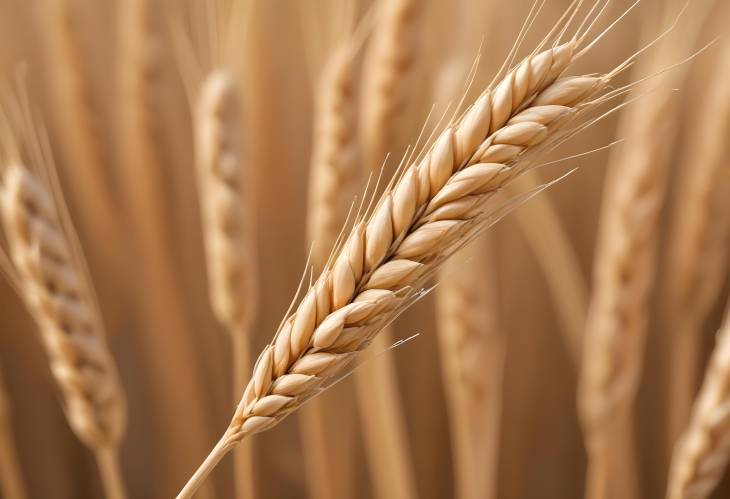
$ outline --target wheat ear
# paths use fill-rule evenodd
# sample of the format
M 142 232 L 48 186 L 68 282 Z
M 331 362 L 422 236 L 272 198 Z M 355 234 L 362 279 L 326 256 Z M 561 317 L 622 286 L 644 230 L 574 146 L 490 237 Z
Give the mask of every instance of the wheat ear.
M 690 423 L 676 444 L 671 463 L 667 495 L 668 499 L 705 499 L 709 497 L 724 475 L 730 456 L 730 307 L 728 307 L 723 325 L 717 336 L 717 342 L 704 378 L 699 395 L 693 406 Z
M 452 254 L 499 215 L 485 206 L 510 179 L 534 165 L 537 154 L 568 138 L 573 131 L 566 126 L 605 99 L 593 99 L 625 65 L 607 74 L 558 78 L 577 54 L 583 35 L 529 56 L 512 70 L 497 85 L 486 90 L 462 118 L 439 134 L 427 153 L 406 168 L 365 219 L 358 220 L 331 258 L 319 278 L 310 286 L 295 312 L 284 319 L 275 337 L 258 358 L 252 376 L 225 434 L 179 494 L 178 499 L 190 498 L 219 460 L 244 437 L 269 429 L 331 383 L 393 318 L 422 294 L 421 284 Z
M 361 181 L 357 131 L 357 118 L 355 86 L 355 55 L 352 44 L 348 41 L 335 48 L 328 58 L 319 82 L 314 111 L 315 118 L 307 220 L 307 234 L 312 248 L 311 259 L 315 269 L 322 270 L 326 265 L 330 249 L 335 244 L 359 189 Z M 346 438 L 338 429 L 336 439 L 332 438 L 326 428 L 339 423 L 326 421 L 325 412 L 327 405 L 319 398 L 301 409 L 303 444 L 310 496 L 325 499 L 334 499 L 350 493 L 342 488 L 349 486 L 338 476 L 332 476 L 334 468 L 343 464 L 334 462 L 333 441 Z
M 49 360 L 52 374 L 62 393 L 66 415 L 71 427 L 80 440 L 93 451 L 97 459 L 107 497 L 118 499 L 126 497 L 117 460 L 117 451 L 125 429 L 126 407 L 115 364 L 107 346 L 104 329 L 82 255 L 56 184 L 52 183 L 53 164 L 47 141 L 37 136 L 27 110 L 17 126 L 22 126 L 22 135 L 13 136 L 9 128 L 4 129 L 0 195 L 0 212 L 6 244 L 5 270 L 38 325 Z
M 244 204 L 241 107 L 238 85 L 234 76 L 222 69 L 209 74 L 202 83 L 199 91 L 197 114 L 195 120 L 195 139 L 199 181 L 198 188 L 202 213 L 210 296 L 215 315 L 230 333 L 234 347 L 233 360 L 234 367 L 233 384 L 234 394 L 239 394 L 248 380 L 250 369 L 249 335 L 256 309 L 256 257 L 251 239 L 251 214 Z M 236 451 L 236 489 L 240 497 L 254 497 L 253 449 L 249 444 Z
M 27 495 L 25 484 L 14 442 L 9 403 L 8 397 L 1 376 L 0 378 L 0 491 L 2 491 L 2 496 L 8 499 L 25 499 Z
M 493 241 L 484 234 L 444 265 L 440 273 L 440 286 L 436 293 L 438 321 L 437 326 L 446 396 L 449 403 L 448 408 L 452 439 L 457 497 L 464 499 L 497 498 L 497 469 L 501 412 L 503 363 L 506 347 L 506 338 L 499 329 L 495 264 Z
M 588 308 L 578 389 L 578 410 L 588 455 L 586 499 L 603 499 L 609 497 L 635 498 L 639 496 L 639 465 L 636 454 L 634 430 L 634 404 L 643 369 L 644 347 L 647 337 L 650 299 L 657 265 L 660 217 L 667 186 L 668 171 L 672 150 L 666 145 L 672 143 L 678 128 L 677 107 L 669 92 L 655 91 L 641 97 L 640 105 L 630 107 L 622 113 L 619 134 L 628 139 L 624 146 L 614 151 L 610 158 L 603 195 L 593 267 L 593 287 Z M 676 51 L 689 50 L 701 23 L 684 29 L 682 40 L 670 43 L 662 39 L 656 55 L 635 68 L 634 76 L 660 70 L 673 61 Z M 687 73 L 684 69 L 669 73 L 662 83 L 680 85 Z M 668 8 L 664 16 L 675 15 Z
M 697 117 L 696 126 L 689 128 L 691 135 L 680 164 L 684 166 L 680 179 L 682 187 L 670 229 L 667 294 L 665 306 L 666 323 L 672 336 L 671 348 L 673 353 L 670 373 L 670 443 L 687 424 L 692 401 L 697 388 L 700 365 L 701 332 L 704 320 L 715 304 L 726 279 L 728 245 L 730 241 L 730 175 L 727 160 L 727 138 L 730 131 L 730 88 L 727 84 L 730 73 L 730 45 L 725 44 L 710 88 L 704 98 Z
M 364 170 L 377 173 L 387 153 L 397 150 L 403 137 L 398 131 L 406 121 L 403 116 L 408 108 L 419 46 L 418 33 L 422 26 L 422 6 L 415 0 L 381 0 L 375 4 L 377 20 L 365 58 L 360 119 Z M 415 476 L 393 354 L 389 351 L 375 361 L 367 362 L 354 373 L 364 443 L 375 497 L 405 499 L 415 498 L 417 493 Z M 374 339 L 373 350 L 386 352 L 392 343 L 392 334 L 389 327 Z

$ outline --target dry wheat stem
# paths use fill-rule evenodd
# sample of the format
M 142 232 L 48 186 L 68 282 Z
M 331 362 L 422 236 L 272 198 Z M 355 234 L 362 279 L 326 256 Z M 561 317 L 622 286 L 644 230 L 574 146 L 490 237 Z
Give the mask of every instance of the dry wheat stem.
M 497 317 L 498 312 L 496 270 L 492 240 L 483 235 L 447 262 L 440 272 L 440 285 L 436 293 L 438 328 L 442 367 L 451 430 L 457 498 L 466 499 L 497 498 L 497 468 L 501 412 L 503 366 L 506 344 L 506 338 L 499 329 Z
M 364 77 L 360 110 L 361 135 L 364 168 L 368 173 L 377 171 L 386 155 L 400 147 L 403 137 L 400 128 L 410 127 L 405 118 L 413 100 L 413 83 L 417 76 L 416 65 L 419 55 L 419 31 L 423 29 L 423 6 L 416 0 L 381 0 L 375 4 L 377 18 L 364 63 Z M 390 351 L 374 362 L 367 363 L 354 374 L 364 443 L 375 497 L 382 498 L 410 499 L 416 497 L 416 483 L 393 355 Z M 373 350 L 386 351 L 392 342 L 392 333 L 386 328 L 374 341 Z M 382 441 L 389 442 L 386 448 Z
M 245 204 L 242 140 L 241 106 L 237 81 L 234 75 L 227 71 L 220 69 L 209 73 L 200 85 L 195 120 L 195 146 L 198 175 L 198 187 L 201 209 L 210 297 L 215 315 L 232 336 L 234 373 L 233 378 L 233 394 L 239 394 L 246 384 L 250 370 L 249 334 L 256 310 L 256 257 L 252 243 L 251 216 Z M 236 451 L 236 480 L 238 494 L 242 497 L 254 497 L 253 450 L 249 444 Z
M 532 54 L 505 75 L 497 86 L 486 90 L 458 122 L 445 128 L 424 155 L 405 168 L 395 183 L 384 193 L 368 217 L 358 220 L 339 246 L 318 279 L 311 285 L 294 313 L 284 319 L 272 343 L 265 348 L 255 364 L 253 375 L 229 426 L 216 449 L 215 456 L 205 462 L 179 494 L 178 499 L 190 498 L 225 450 L 247 436 L 270 428 L 322 390 L 400 311 L 420 295 L 422 282 L 447 258 L 491 222 L 486 205 L 509 180 L 534 164 L 537 154 L 570 136 L 567 125 L 604 100 L 593 99 L 625 64 L 606 75 L 559 78 L 576 55 L 579 41 L 575 39 Z
M 709 497 L 724 475 L 730 456 L 730 308 L 728 308 L 724 323 L 717 337 L 717 342 L 704 378 L 701 390 L 693 408 L 690 423 L 677 443 L 672 458 L 667 495 L 668 499 L 704 499 Z
M 600 238 L 594 262 L 594 285 L 585 332 L 583 358 L 579 383 L 579 408 L 589 456 L 588 497 L 594 499 L 613 496 L 591 483 L 594 476 L 603 476 L 605 487 L 623 486 L 627 499 L 638 492 L 630 479 L 636 477 L 633 444 L 628 428 L 631 424 L 631 410 L 641 374 L 647 317 L 646 309 L 655 269 L 658 220 L 664 195 L 669 151 L 665 144 L 670 143 L 674 132 L 673 103 L 663 94 L 655 94 L 643 100 L 641 105 L 631 109 L 629 136 L 631 140 L 618 156 L 614 156 L 604 198 L 600 224 Z M 611 465 L 611 471 L 598 468 Z
M 162 489 L 175 477 L 192 453 L 198 453 L 207 440 L 209 411 L 199 400 L 207 400 L 208 389 L 202 388 L 199 365 L 189 326 L 185 319 L 184 298 L 174 263 L 169 207 L 169 181 L 166 170 L 174 167 L 164 147 L 166 137 L 161 129 L 164 121 L 163 90 L 165 74 L 165 26 L 161 19 L 162 4 L 153 0 L 127 0 L 120 4 L 121 38 L 119 46 L 120 76 L 120 141 L 119 150 L 125 154 L 119 176 L 125 196 L 125 205 L 146 283 L 139 303 L 144 331 L 139 335 L 146 366 L 155 366 L 150 388 L 153 392 L 151 409 L 164 425 L 156 429 L 159 437 L 175 436 L 189 452 L 159 444 L 158 471 L 161 477 L 156 494 L 163 495 Z M 212 497 L 212 493 L 205 487 L 200 496 Z M 170 390 L 169 386 L 185 386 L 185 390 Z M 178 417 L 181 412 L 185 413 L 185 419 Z
M 330 248 L 335 244 L 360 186 L 360 170 L 356 121 L 355 68 L 355 54 L 349 41 L 335 48 L 329 57 L 321 76 L 315 103 L 313 148 L 310 171 L 309 197 L 307 217 L 307 235 L 312 246 L 311 261 L 316 269 L 322 269 L 326 264 Z M 310 496 L 325 499 L 337 499 L 337 490 L 348 484 L 338 485 L 339 477 L 331 475 L 337 464 L 332 461 L 332 452 L 328 451 L 335 443 L 326 428 L 332 424 L 326 421 L 324 412 L 325 408 L 320 398 L 301 410 L 303 448 Z
M 51 371 L 63 395 L 66 415 L 75 434 L 100 457 L 100 467 L 104 464 L 100 456 L 116 452 L 124 432 L 126 420 L 126 406 L 115 365 L 107 346 L 101 319 L 76 246 L 51 191 L 32 171 L 18 163 L 14 162 L 3 166 L 0 208 L 9 257 L 12 262 L 13 278 L 38 326 L 50 363 Z M 103 476 L 111 479 L 109 497 L 124 497 L 119 469 Z
M 588 299 L 588 287 L 575 250 L 557 211 L 548 193 L 537 197 L 515 212 L 515 216 L 539 263 L 548 284 L 552 291 L 551 295 L 555 301 L 557 312 L 562 328 L 568 353 L 575 366 L 579 366 L 580 362 Z M 528 172 L 513 183 L 508 191 L 513 187 L 522 191 L 534 188 L 542 183 L 536 173 Z
M 700 333 L 705 319 L 717 300 L 719 294 L 726 281 L 727 249 L 730 242 L 730 165 L 726 163 L 727 139 L 730 129 L 730 88 L 727 84 L 730 73 L 730 46 L 726 45 L 721 52 L 716 74 L 697 115 L 696 126 L 690 128 L 691 137 L 680 164 L 684 166 L 680 179 L 682 186 L 671 229 L 669 245 L 667 294 L 665 306 L 667 327 L 671 327 L 673 359 L 670 374 L 670 443 L 686 425 L 698 382 L 701 340 Z
M 25 499 L 27 495 L 25 484 L 14 442 L 9 403 L 7 394 L 1 378 L 0 379 L 0 489 L 2 496 L 8 499 Z

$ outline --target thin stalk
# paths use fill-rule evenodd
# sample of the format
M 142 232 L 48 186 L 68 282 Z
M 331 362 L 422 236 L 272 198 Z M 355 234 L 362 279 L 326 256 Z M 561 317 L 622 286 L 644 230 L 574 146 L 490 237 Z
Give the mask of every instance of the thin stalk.
M 117 449 L 109 447 L 106 447 L 95 450 L 95 455 L 97 462 L 106 499 L 124 499 L 127 497 L 118 458 Z

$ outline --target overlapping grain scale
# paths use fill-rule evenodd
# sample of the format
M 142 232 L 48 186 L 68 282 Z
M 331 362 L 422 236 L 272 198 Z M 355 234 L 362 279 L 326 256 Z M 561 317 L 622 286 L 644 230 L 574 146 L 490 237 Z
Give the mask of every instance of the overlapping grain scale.
M 499 434 L 502 405 L 502 383 L 506 339 L 498 324 L 497 282 L 494 245 L 488 234 L 483 234 L 446 263 L 440 271 L 440 284 L 436 292 L 437 318 L 437 329 L 440 346 L 440 353 L 450 427 L 456 486 L 456 497 L 464 499 L 497 498 L 497 470 L 499 446 Z
M 708 499 L 725 474 L 730 455 L 730 309 L 727 310 L 724 323 L 717 337 L 717 342 L 704 378 L 699 395 L 694 404 L 690 423 L 677 443 L 672 457 L 667 494 L 668 499 Z
M 14 442 L 13 431 L 11 423 L 11 410 L 9 400 L 1 376 L 0 378 L 0 492 L 2 492 L 2 496 L 8 499 L 25 499 L 27 495 L 25 484 Z
M 273 342 L 260 354 L 251 380 L 230 426 L 226 439 L 234 441 L 272 426 L 307 398 L 316 394 L 323 382 L 347 364 L 356 352 L 365 348 L 407 298 L 414 295 L 422 277 L 442 263 L 482 220 L 484 203 L 519 170 L 522 157 L 548 140 L 564 123 L 581 109 L 580 104 L 606 86 L 607 79 L 600 76 L 568 77 L 554 81 L 570 60 L 571 45 L 566 44 L 539 54 L 523 62 L 494 89 L 484 93 L 459 123 L 444 130 L 424 157 L 407 168 L 395 186 L 384 194 L 371 217 L 356 224 L 333 260 L 307 292 L 295 312 L 285 319 Z M 541 90 L 530 106 L 512 116 L 504 110 L 521 104 Z
M 670 375 L 670 437 L 672 442 L 687 423 L 691 406 L 699 383 L 701 334 L 704 323 L 726 281 L 730 235 L 730 166 L 727 161 L 727 138 L 730 133 L 730 87 L 726 84 L 730 76 L 730 46 L 726 44 L 720 50 L 718 63 L 709 88 L 702 101 L 693 125 L 689 130 L 690 136 L 681 160 L 680 183 L 668 245 L 665 323 L 672 338 L 671 345 L 673 353 Z
M 589 458 L 587 497 L 594 498 L 605 497 L 607 487 L 620 487 L 608 496 L 616 494 L 629 498 L 638 493 L 633 431 L 633 406 L 641 375 L 648 316 L 647 307 L 655 271 L 659 216 L 665 191 L 667 162 L 671 151 L 665 145 L 671 142 L 676 126 L 673 104 L 667 95 L 656 94 L 649 97 L 627 115 L 628 128 L 624 135 L 631 138 L 619 155 L 614 156 L 604 198 L 599 229 L 600 237 L 594 261 L 594 282 L 584 340 L 584 351 L 579 386 L 579 407 Z
M 320 270 L 325 267 L 330 250 L 334 246 L 362 184 L 357 132 L 357 118 L 355 76 L 355 55 L 349 43 L 344 43 L 332 51 L 322 72 L 315 101 L 313 146 L 311 162 L 307 222 L 307 238 L 312 247 L 311 260 L 315 269 Z M 305 466 L 310 497 L 334 499 L 351 495 L 354 489 L 351 476 L 347 476 L 354 464 L 351 458 L 355 419 L 353 397 L 348 393 L 349 386 L 335 387 L 334 398 L 324 398 L 313 401 L 300 411 Z M 343 417 L 333 422 L 327 416 L 329 409 L 337 409 Z M 334 426 L 334 432 L 326 431 Z
M 54 200 L 44 184 L 26 168 L 18 164 L 11 164 L 3 171 L 0 198 L 4 233 L 8 242 L 9 255 L 22 284 L 23 298 L 28 304 L 40 329 L 51 365 L 51 370 L 64 396 L 66 413 L 73 430 L 84 443 L 92 448 L 117 446 L 123 434 L 126 418 L 126 408 L 115 365 L 107 346 L 99 315 L 85 280 L 84 271 L 80 268 L 66 231 L 59 218 Z

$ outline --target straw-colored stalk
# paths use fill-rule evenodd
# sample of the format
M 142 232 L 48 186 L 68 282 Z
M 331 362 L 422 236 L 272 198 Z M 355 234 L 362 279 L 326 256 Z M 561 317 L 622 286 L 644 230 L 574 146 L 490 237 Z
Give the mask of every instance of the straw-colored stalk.
M 429 149 L 404 168 L 400 176 L 367 213 L 357 219 L 349 235 L 337 246 L 323 271 L 305 293 L 299 305 L 282 322 L 274 338 L 257 359 L 252 376 L 226 432 L 177 497 L 182 499 L 191 497 L 220 459 L 245 437 L 271 428 L 350 369 L 352 360 L 402 311 L 423 295 L 423 285 L 447 258 L 514 206 L 514 202 L 500 207 L 489 206 L 494 197 L 510 180 L 535 164 L 537 155 L 566 139 L 572 129 L 567 127 L 601 102 L 592 98 L 603 91 L 622 66 L 607 74 L 559 78 L 579 51 L 582 35 L 560 44 L 544 41 L 552 48 L 532 54 L 505 75 L 495 87 L 488 88 L 458 121 L 444 128 Z
M 578 401 L 589 461 L 586 495 L 587 499 L 604 499 L 614 497 L 633 499 L 639 493 L 637 479 L 639 471 L 634 448 L 633 407 L 641 376 L 648 317 L 648 301 L 654 278 L 659 219 L 665 191 L 669 155 L 676 124 L 674 102 L 664 93 L 655 93 L 643 98 L 640 105 L 629 108 L 624 116 L 623 133 L 630 140 L 611 157 L 599 224 L 599 238 L 594 263 L 594 279 L 584 339 L 584 353 L 581 365 Z
M 256 288 L 257 277 L 255 247 L 252 243 L 251 214 L 245 203 L 241 111 L 238 86 L 233 75 L 223 70 L 217 70 L 210 73 L 200 85 L 195 122 L 195 138 L 199 193 L 202 215 L 210 298 L 215 315 L 230 333 L 233 345 L 233 388 L 235 398 L 245 387 L 250 370 L 250 331 L 255 315 L 257 297 Z M 251 442 L 247 442 L 234 452 L 237 498 L 253 498 L 255 489 L 253 448 Z
M 364 169 L 377 175 L 388 153 L 393 153 L 403 139 L 402 129 L 407 120 L 408 105 L 413 93 L 413 81 L 416 76 L 415 66 L 418 55 L 418 33 L 422 23 L 421 5 L 415 0 L 380 0 L 375 4 L 376 22 L 365 58 L 363 71 L 364 75 L 360 111 L 361 137 Z M 363 364 L 354 374 L 357 396 L 360 409 L 364 443 L 375 497 L 381 498 L 411 499 L 417 497 L 417 488 L 398 383 L 398 378 L 393 354 L 387 351 L 392 343 L 392 332 L 387 329 L 375 338 L 372 349 L 377 352 L 386 352 L 375 360 Z
M 313 148 L 311 164 L 307 224 L 307 235 L 312 247 L 311 262 L 318 271 L 326 266 L 330 249 L 335 244 L 361 186 L 361 171 L 358 146 L 355 77 L 355 56 L 350 43 L 345 43 L 335 49 L 328 58 L 320 79 L 315 103 Z M 301 413 L 303 446 L 310 498 L 335 499 L 352 495 L 352 486 L 332 471 L 345 465 L 334 460 L 342 458 L 343 452 L 338 452 L 336 447 L 351 444 L 346 437 L 353 431 L 337 427 L 335 436 L 326 430 L 334 425 L 353 425 L 347 415 L 335 421 L 327 421 L 326 413 L 336 403 L 343 403 L 338 399 L 331 404 L 325 403 L 327 399 L 317 399 L 303 407 Z M 344 453 L 352 453 L 348 447 Z M 346 407 L 337 407 L 341 412 Z
M 730 456 L 730 306 L 726 312 L 725 320 L 717 337 L 717 342 L 704 378 L 700 392 L 692 410 L 690 423 L 677 443 L 672 457 L 667 494 L 667 499 L 708 499 L 724 475 Z
M 588 302 L 588 287 L 575 250 L 564 225 L 548 193 L 535 198 L 515 212 L 515 216 L 541 268 L 551 292 L 563 334 L 567 352 L 574 365 L 579 367 Z M 528 172 L 510 185 L 510 192 L 525 191 L 534 188 L 542 183 L 536 172 Z
M 120 256 L 119 246 L 111 243 L 119 239 L 114 220 L 118 220 L 118 200 L 106 173 L 108 162 L 104 156 L 104 145 L 99 132 L 99 125 L 89 83 L 88 65 L 85 60 L 89 56 L 83 51 L 84 44 L 81 38 L 81 18 L 79 11 L 79 2 L 72 0 L 52 0 L 45 9 L 47 16 L 49 54 L 51 58 L 52 82 L 56 85 L 53 102 L 63 140 L 64 154 L 67 162 L 73 165 L 74 180 L 71 184 L 76 201 L 81 208 L 78 214 L 84 232 L 88 233 L 99 243 L 109 242 L 103 246 L 107 257 L 117 261 Z M 113 264 L 111 271 L 117 267 Z
M 138 337 L 147 367 L 155 369 L 150 384 L 152 405 L 151 409 L 160 439 L 155 448 L 161 453 L 157 463 L 160 479 L 156 495 L 167 495 L 171 483 L 181 479 L 178 475 L 193 456 L 203 452 L 208 440 L 210 409 L 200 401 L 208 400 L 208 390 L 202 386 L 199 358 L 188 323 L 179 273 L 174 266 L 175 249 L 172 244 L 169 204 L 170 183 L 166 172 L 176 170 L 178 166 L 170 164 L 164 149 L 165 137 L 161 130 L 163 117 L 160 113 L 160 102 L 164 102 L 165 94 L 161 87 L 164 78 L 165 64 L 163 58 L 165 25 L 159 17 L 161 5 L 153 0 L 126 0 L 120 4 L 121 12 L 119 68 L 121 81 L 119 150 L 123 152 L 123 165 L 119 173 L 134 243 L 139 255 L 139 264 L 146 279 L 139 301 L 142 324 Z M 176 438 L 178 446 L 162 444 Z M 185 390 L 170 390 L 170 386 L 184 386 Z M 201 493 L 207 497 L 210 492 L 207 486 Z
M 13 433 L 11 422 L 11 413 L 7 394 L 1 378 L 0 379 L 0 492 L 2 492 L 2 496 L 8 499 L 25 499 L 27 495 L 25 484 L 14 442 Z
M 726 44 L 721 52 L 711 85 L 703 97 L 699 112 L 695 117 L 695 126 L 689 127 L 690 138 L 682 156 L 680 178 L 681 186 L 670 232 L 665 310 L 666 331 L 671 335 L 670 404 L 669 417 L 671 443 L 687 424 L 692 403 L 699 383 L 702 337 L 701 333 L 704 322 L 717 300 L 726 279 L 730 238 L 730 167 L 727 161 L 727 139 L 730 133 L 730 87 L 727 83 L 730 76 L 730 45 Z
M 107 346 L 101 319 L 76 239 L 51 187 L 35 173 L 22 165 L 20 156 L 3 165 L 0 204 L 3 230 L 7 243 L 7 255 L 11 265 L 6 269 L 37 324 L 48 356 L 52 373 L 63 395 L 64 409 L 71 427 L 80 440 L 93 451 L 97 459 L 107 498 L 124 499 L 125 494 L 117 459 L 118 448 L 124 433 L 126 421 L 126 405 L 114 362 Z M 36 161 L 49 161 L 45 151 L 37 149 Z
M 440 273 L 440 284 L 436 292 L 438 321 L 437 329 L 440 346 L 442 368 L 449 415 L 457 497 L 463 499 L 497 498 L 497 472 L 502 393 L 502 380 L 506 338 L 499 329 L 498 322 L 497 284 L 495 258 L 492 240 L 484 234 L 445 264 Z

